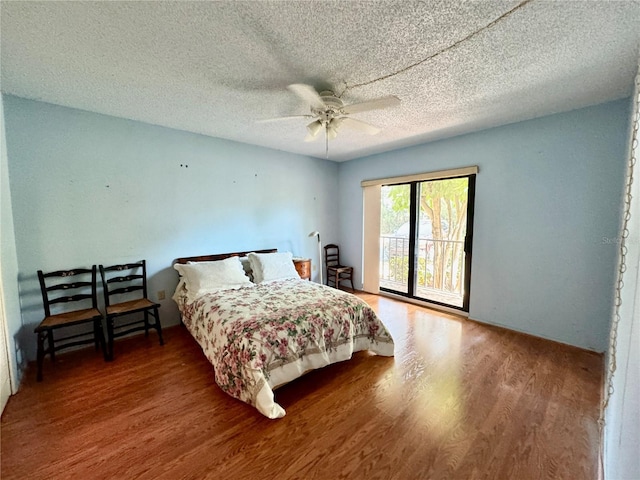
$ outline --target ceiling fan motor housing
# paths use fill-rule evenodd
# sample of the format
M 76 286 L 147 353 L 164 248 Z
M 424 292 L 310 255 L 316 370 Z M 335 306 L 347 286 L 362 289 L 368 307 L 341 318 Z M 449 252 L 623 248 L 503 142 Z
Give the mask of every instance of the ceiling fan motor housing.
M 320 93 L 320 97 L 329 110 L 332 110 L 337 113 L 344 107 L 344 103 L 330 90 L 326 90 Z

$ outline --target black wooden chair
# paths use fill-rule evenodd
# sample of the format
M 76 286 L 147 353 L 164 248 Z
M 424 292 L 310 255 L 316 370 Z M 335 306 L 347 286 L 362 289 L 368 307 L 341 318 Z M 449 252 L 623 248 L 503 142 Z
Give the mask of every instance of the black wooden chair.
M 334 244 L 329 244 L 324 247 L 325 253 L 325 260 L 327 285 L 339 289 L 340 282 L 349 281 L 351 284 L 351 290 L 354 291 L 353 280 L 353 267 L 341 265 L 338 246 Z
M 105 302 L 107 327 L 107 360 L 113 360 L 114 355 L 113 350 L 114 338 L 123 336 L 138 331 L 144 331 L 146 337 L 151 327 L 156 329 L 159 339 L 160 345 L 164 344 L 158 309 L 161 305 L 148 299 L 146 269 L 146 260 L 136 263 L 107 266 L 99 265 L 103 286 Z M 140 313 L 144 314 L 133 321 L 130 317 L 127 322 L 115 326 L 115 321 L 121 317 Z M 154 316 L 154 324 L 150 323 L 149 316 Z M 114 298 L 118 300 L 114 303 Z
M 91 269 L 84 268 L 56 271 L 48 273 L 39 270 L 38 275 L 43 301 L 45 317 L 39 325 L 34 330 L 37 335 L 37 381 L 42 381 L 42 373 L 43 361 L 46 354 L 50 355 L 53 362 L 55 362 L 55 352 L 66 348 L 93 343 L 97 351 L 101 349 L 106 360 L 105 340 L 102 323 L 103 316 L 97 308 L 96 282 L 97 276 L 97 269 L 94 264 Z M 68 329 L 76 332 L 58 339 L 54 334 L 60 329 L 90 323 L 92 327 L 89 332 L 82 328 Z

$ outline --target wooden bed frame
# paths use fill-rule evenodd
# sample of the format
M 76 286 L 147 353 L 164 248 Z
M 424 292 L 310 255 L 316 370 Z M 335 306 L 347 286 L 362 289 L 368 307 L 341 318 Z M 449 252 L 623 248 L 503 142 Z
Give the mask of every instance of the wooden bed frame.
M 253 250 L 240 252 L 236 252 L 220 254 L 206 255 L 187 257 L 183 257 L 175 259 L 173 263 L 183 264 L 187 264 L 189 262 L 195 262 L 214 261 L 223 260 L 235 256 L 241 257 L 246 256 L 250 253 L 273 253 L 277 252 L 277 249 L 265 249 L 263 250 Z

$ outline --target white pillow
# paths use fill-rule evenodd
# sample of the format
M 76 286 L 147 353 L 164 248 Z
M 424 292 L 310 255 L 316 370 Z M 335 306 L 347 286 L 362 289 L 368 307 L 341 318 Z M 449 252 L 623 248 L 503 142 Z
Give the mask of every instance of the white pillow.
M 253 275 L 251 265 L 248 257 L 246 256 L 242 256 L 244 257 L 239 257 L 239 259 L 241 263 L 244 270 L 246 276 L 251 280 L 253 279 Z
M 269 253 L 265 254 L 249 253 L 248 257 L 251 264 L 254 279 L 255 283 L 259 283 L 292 278 L 300 279 L 292 260 L 293 256 L 291 252 L 279 252 L 277 253 Z
M 183 277 L 187 291 L 188 297 L 192 300 L 201 295 L 227 289 L 236 289 L 253 285 L 247 276 L 238 257 L 231 257 L 223 260 L 208 262 L 190 262 L 187 264 L 175 264 L 174 267 L 180 274 Z

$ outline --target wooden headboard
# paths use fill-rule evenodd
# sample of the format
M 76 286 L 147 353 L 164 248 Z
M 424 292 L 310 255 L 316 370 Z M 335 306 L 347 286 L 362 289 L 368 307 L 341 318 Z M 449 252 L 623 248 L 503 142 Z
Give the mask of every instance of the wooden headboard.
M 277 249 L 266 249 L 264 250 L 253 250 L 242 252 L 236 252 L 220 254 L 207 255 L 188 257 L 184 257 L 175 259 L 173 263 L 184 264 L 189 262 L 193 262 L 214 261 L 223 260 L 230 257 L 236 256 L 241 257 L 245 256 L 249 253 L 272 253 L 277 252 Z

